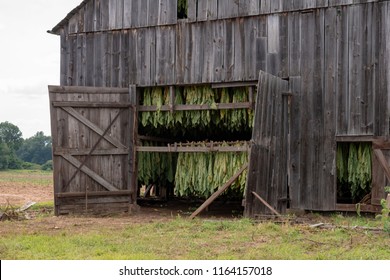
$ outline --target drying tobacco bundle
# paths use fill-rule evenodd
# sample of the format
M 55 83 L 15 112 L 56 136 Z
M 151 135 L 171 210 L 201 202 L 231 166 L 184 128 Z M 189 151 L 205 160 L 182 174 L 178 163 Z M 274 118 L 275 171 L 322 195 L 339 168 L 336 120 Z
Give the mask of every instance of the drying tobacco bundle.
M 172 112 L 168 111 L 161 111 L 162 105 L 169 105 L 169 87 L 162 87 L 146 88 L 143 93 L 141 105 L 148 106 L 157 106 L 156 112 L 142 112 L 140 124 L 144 127 L 157 130 L 161 129 L 170 130 L 174 132 L 182 132 L 184 135 L 186 131 L 194 129 L 204 131 L 211 127 L 232 132 L 238 132 L 244 129 L 253 128 L 254 111 L 251 109 L 217 110 L 217 103 L 233 103 L 248 102 L 248 88 L 243 87 L 239 88 L 223 89 L 213 89 L 209 86 L 191 86 L 183 88 L 177 88 L 175 91 L 175 105 L 209 105 L 210 110 L 199 110 L 177 111 Z
M 159 186 L 165 186 L 170 183 L 174 183 L 175 171 L 176 167 L 177 155 L 170 153 L 144 152 L 137 152 L 138 176 L 138 181 L 140 185 L 144 185 L 155 184 Z M 144 146 L 157 146 L 157 143 L 145 141 L 141 144 Z
M 336 157 L 337 163 L 337 176 L 339 184 L 348 185 L 352 198 L 357 198 L 363 194 L 369 192 L 368 188 L 370 187 L 372 178 L 371 162 L 371 145 L 368 143 L 346 143 L 344 144 L 339 144 L 337 148 L 337 153 Z
M 186 197 L 195 196 L 204 198 L 208 197 L 231 178 L 244 164 L 248 162 L 248 152 L 221 152 L 215 153 L 211 152 L 209 153 L 182 153 L 178 155 L 177 166 L 175 177 L 175 193 L 177 196 Z M 237 194 L 243 194 L 245 189 L 246 181 L 246 170 L 232 185 L 230 188 L 231 192 Z M 223 146 L 236 145 L 246 145 L 245 141 L 235 143 L 222 143 Z M 191 144 L 195 147 L 207 144 L 203 142 Z

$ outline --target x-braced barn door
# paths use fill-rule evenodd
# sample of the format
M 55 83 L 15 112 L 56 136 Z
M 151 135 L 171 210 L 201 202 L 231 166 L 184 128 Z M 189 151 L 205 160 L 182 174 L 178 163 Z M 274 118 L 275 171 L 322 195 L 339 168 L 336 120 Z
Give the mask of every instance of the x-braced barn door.
M 49 86 L 53 150 L 54 182 L 55 210 L 56 215 L 72 213 L 95 212 L 118 212 L 127 211 L 131 205 L 136 203 L 135 161 L 133 155 L 134 155 L 136 123 L 136 91 L 134 86 L 128 89 L 118 88 L 72 87 Z
M 256 104 L 255 116 L 249 167 L 245 200 L 245 215 L 251 217 L 261 214 L 280 212 L 285 212 L 287 205 L 287 166 L 288 158 L 287 154 L 288 150 L 288 108 L 287 99 L 282 96 L 288 91 L 288 82 L 270 74 L 260 71 Z

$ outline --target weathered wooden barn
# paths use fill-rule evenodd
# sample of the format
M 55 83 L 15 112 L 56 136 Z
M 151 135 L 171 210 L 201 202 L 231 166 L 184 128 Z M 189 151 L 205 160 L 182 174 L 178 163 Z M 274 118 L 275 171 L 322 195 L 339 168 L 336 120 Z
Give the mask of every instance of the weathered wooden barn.
M 159 150 L 139 146 L 139 113 L 143 111 L 207 110 L 255 108 L 254 124 L 250 144 L 250 155 L 244 204 L 246 215 L 251 217 L 270 211 L 255 195 L 260 196 L 273 208 L 281 212 L 291 209 L 330 211 L 355 211 L 355 203 L 339 200 L 336 156 L 338 145 L 345 143 L 368 143 L 372 149 L 372 175 L 369 196 L 360 206 L 362 211 L 377 211 L 385 192 L 384 187 L 390 182 L 390 141 L 390 1 L 384 0 L 188 0 L 188 7 L 179 13 L 177 0 L 85 0 L 49 32 L 61 36 L 61 77 L 59 86 L 49 86 L 52 126 L 56 215 L 82 211 L 86 209 L 123 210 L 137 203 L 137 152 Z M 179 105 L 174 103 L 175 88 L 205 85 L 215 88 L 248 88 L 248 102 L 207 105 Z M 140 106 L 139 100 L 144 88 L 169 87 L 171 104 L 159 108 Z M 190 151 L 172 144 L 159 149 L 163 152 Z

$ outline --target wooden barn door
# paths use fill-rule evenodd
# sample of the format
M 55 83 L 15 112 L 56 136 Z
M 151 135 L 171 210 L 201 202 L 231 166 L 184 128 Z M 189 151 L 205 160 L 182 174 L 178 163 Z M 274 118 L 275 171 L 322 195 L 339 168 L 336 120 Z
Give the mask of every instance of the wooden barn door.
M 287 98 L 283 97 L 288 90 L 288 82 L 277 77 L 261 71 L 259 77 L 255 116 L 255 125 L 253 130 L 248 177 L 245 202 L 245 215 L 251 217 L 257 214 L 264 214 L 274 212 L 261 201 L 259 197 L 266 201 L 272 208 L 280 212 L 285 212 L 287 205 L 287 187 L 288 137 L 288 105 Z
M 372 141 L 373 152 L 372 157 L 372 180 L 371 201 L 371 205 L 376 206 L 381 206 L 381 200 L 386 197 L 385 190 L 385 186 L 388 186 L 390 183 L 390 143 L 389 139 L 378 137 Z
M 136 123 L 136 91 L 134 86 L 129 89 L 115 88 L 69 87 L 49 86 L 53 151 L 55 214 L 58 215 L 72 213 L 97 212 L 120 212 L 129 210 L 130 206 L 136 203 L 136 183 L 134 154 Z

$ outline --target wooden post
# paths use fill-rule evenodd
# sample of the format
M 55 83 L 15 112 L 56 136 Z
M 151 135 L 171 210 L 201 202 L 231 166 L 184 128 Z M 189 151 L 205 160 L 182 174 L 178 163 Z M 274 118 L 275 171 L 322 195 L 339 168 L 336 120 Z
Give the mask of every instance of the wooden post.
M 170 112 L 173 113 L 175 108 L 174 109 L 175 103 L 175 88 L 172 86 L 169 87 L 170 97 L 169 105 L 170 107 Z
M 237 178 L 248 168 L 248 163 L 247 163 L 235 174 L 222 186 L 207 199 L 195 212 L 191 214 L 190 219 L 192 219 L 194 218 L 205 209 L 220 195 L 230 186 L 234 183 Z
M 137 152 L 136 148 L 138 139 L 138 94 L 137 89 L 135 85 L 129 85 L 129 100 L 131 105 L 130 110 L 131 108 L 129 123 L 130 134 L 129 145 L 129 173 L 128 188 L 131 192 L 131 203 L 136 205 L 137 199 L 137 193 L 138 189 L 137 178 L 138 174 L 137 173 Z

